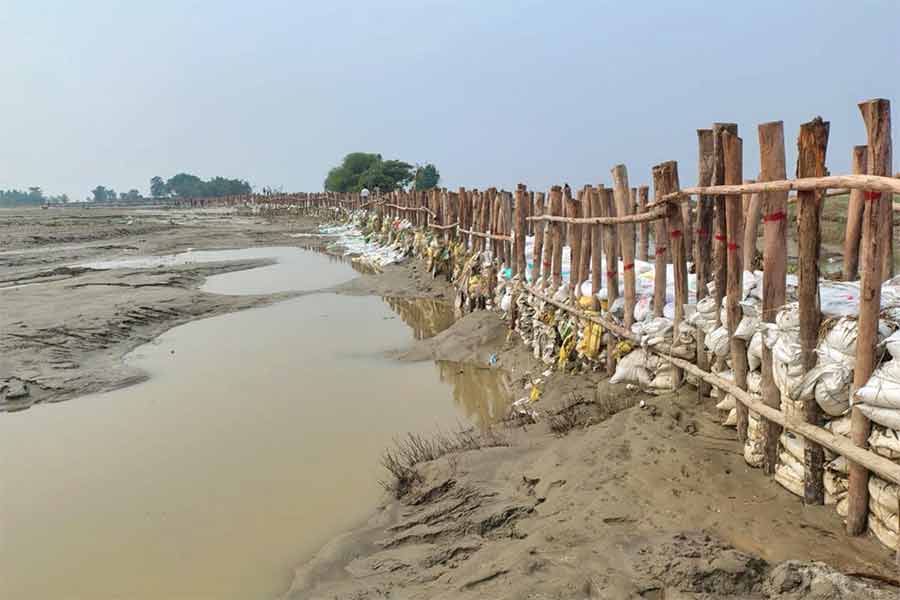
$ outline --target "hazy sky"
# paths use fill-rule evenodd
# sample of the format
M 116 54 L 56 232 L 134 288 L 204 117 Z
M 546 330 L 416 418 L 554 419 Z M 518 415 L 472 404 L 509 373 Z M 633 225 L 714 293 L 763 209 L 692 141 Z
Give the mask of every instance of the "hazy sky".
M 633 183 L 647 183 L 652 164 L 678 159 L 682 186 L 696 182 L 696 129 L 718 121 L 736 121 L 745 140 L 745 176 L 755 174 L 758 162 L 757 123 L 783 119 L 791 175 L 798 124 L 819 114 L 832 122 L 828 161 L 832 173 L 848 172 L 851 146 L 866 141 L 856 102 L 882 96 L 894 101 L 894 120 L 900 122 L 900 1 L 688 2 L 389 1 L 173 1 L 133 2 L 0 0 L 0 188 L 40 185 L 47 191 L 83 198 L 96 184 L 147 191 L 150 176 L 180 172 L 246 178 L 256 186 L 280 186 L 291 191 L 320 189 L 327 170 L 350 151 L 369 151 L 412 162 L 435 162 L 447 187 L 514 186 L 518 181 L 539 189 L 565 180 L 574 186 L 608 181 L 612 165 L 626 163 Z

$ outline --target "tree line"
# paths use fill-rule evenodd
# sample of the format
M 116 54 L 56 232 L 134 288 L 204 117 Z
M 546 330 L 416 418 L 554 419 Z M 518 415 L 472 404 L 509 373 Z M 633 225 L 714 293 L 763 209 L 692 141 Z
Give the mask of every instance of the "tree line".
M 205 180 L 195 175 L 186 173 L 180 173 L 164 181 L 159 175 L 150 179 L 150 194 L 155 198 L 175 197 L 180 198 L 215 197 L 248 194 L 252 192 L 252 187 L 247 181 L 235 178 L 215 177 Z
M 417 166 L 398 160 L 384 160 L 381 154 L 356 152 L 345 156 L 341 164 L 331 169 L 326 176 L 324 187 L 326 191 L 341 192 L 358 192 L 362 190 L 388 192 L 405 188 L 410 185 L 417 190 L 431 189 L 437 186 L 440 180 L 440 173 L 433 163 Z
M 70 200 L 67 194 L 53 195 L 46 195 L 40 187 L 34 186 L 24 190 L 13 189 L 7 190 L 0 190 L 0 207 L 27 206 L 40 206 L 46 204 L 61 204 L 68 203 Z

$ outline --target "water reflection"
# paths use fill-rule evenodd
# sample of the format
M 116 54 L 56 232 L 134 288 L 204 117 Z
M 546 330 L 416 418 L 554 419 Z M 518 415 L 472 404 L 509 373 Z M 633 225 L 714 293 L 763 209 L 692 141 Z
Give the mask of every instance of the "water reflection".
M 452 306 L 443 300 L 426 298 L 411 298 L 385 297 L 384 300 L 393 311 L 398 314 L 403 322 L 412 329 L 416 340 L 428 339 L 449 328 L 456 321 Z
M 467 418 L 482 429 L 486 429 L 504 418 L 507 414 L 512 401 L 512 386 L 507 376 L 501 371 L 468 363 L 461 363 L 449 361 L 436 361 L 440 381 L 452 385 L 454 402 Z

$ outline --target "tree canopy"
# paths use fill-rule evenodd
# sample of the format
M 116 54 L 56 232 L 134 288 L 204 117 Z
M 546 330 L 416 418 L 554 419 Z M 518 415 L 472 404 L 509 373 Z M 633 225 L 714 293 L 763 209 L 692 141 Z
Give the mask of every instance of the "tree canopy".
M 250 184 L 245 180 L 228 178 L 217 176 L 205 181 L 196 175 L 185 173 L 179 173 L 164 181 L 160 176 L 154 176 L 150 181 L 151 194 L 156 198 L 171 196 L 182 198 L 203 197 L 216 197 L 246 194 L 252 191 Z
M 324 185 L 326 191 L 343 192 L 358 192 L 365 188 L 372 190 L 378 189 L 383 192 L 387 192 L 406 187 L 416 179 L 416 189 L 426 189 L 436 186 L 439 179 L 439 174 L 435 166 L 430 164 L 416 171 L 414 165 L 398 160 L 384 160 L 380 154 L 356 152 L 345 156 L 341 164 L 328 172 Z
M 420 168 L 416 171 L 414 184 L 416 190 L 425 190 L 437 187 L 440 180 L 440 173 L 434 164 L 429 163 Z

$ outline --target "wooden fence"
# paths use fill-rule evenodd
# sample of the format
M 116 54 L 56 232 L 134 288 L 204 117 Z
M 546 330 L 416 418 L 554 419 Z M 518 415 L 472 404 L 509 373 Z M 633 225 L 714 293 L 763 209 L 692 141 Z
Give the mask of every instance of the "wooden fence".
M 494 260 L 512 269 L 515 293 L 530 294 L 586 321 L 598 323 L 615 338 L 642 341 L 632 331 L 636 297 L 634 259 L 648 260 L 651 223 L 654 230 L 654 314 L 661 317 L 666 295 L 668 264 L 673 264 L 675 301 L 674 336 L 684 321 L 688 294 L 688 261 L 695 265 L 698 302 L 707 294 L 707 283 L 714 281 L 717 307 L 724 297 L 734 382 L 712 373 L 699 328 L 696 354 L 660 343 L 648 349 L 675 366 L 677 383 L 685 372 L 699 379 L 698 394 L 707 395 L 711 384 L 737 399 L 739 440 L 746 441 L 750 410 L 764 421 L 765 473 L 774 473 L 781 430 L 789 430 L 806 439 L 804 498 L 810 504 L 824 503 L 824 448 L 847 458 L 850 463 L 847 532 L 855 536 L 865 530 L 869 504 L 867 484 L 870 472 L 900 486 L 900 465 L 867 449 L 871 422 L 854 406 L 850 440 L 824 429 L 823 413 L 814 398 L 804 401 L 805 421 L 780 411 L 780 394 L 773 376 L 771 349 L 763 344 L 761 395 L 747 392 L 747 343 L 733 336 L 741 318 L 742 276 L 756 252 L 759 222 L 763 230 L 763 291 L 761 321 L 773 322 L 786 297 L 788 212 L 789 192 L 796 192 L 800 336 L 804 368 L 814 367 L 816 342 L 822 318 L 819 302 L 820 217 L 823 203 L 832 195 L 849 193 L 846 239 L 844 243 L 844 279 L 861 279 L 856 360 L 851 394 L 869 380 L 875 367 L 881 284 L 893 275 L 892 194 L 900 194 L 900 181 L 892 176 L 890 103 L 880 98 L 859 105 L 867 133 L 867 145 L 853 147 L 853 174 L 829 176 L 825 164 L 829 125 L 819 117 L 799 127 L 796 179 L 787 179 L 782 121 L 760 124 L 757 130 L 761 170 L 757 182 L 743 179 L 743 142 L 734 123 L 720 123 L 698 131 L 699 160 L 698 186 L 681 188 L 676 161 L 663 162 L 652 168 L 653 202 L 649 201 L 649 186 L 631 187 L 625 165 L 611 169 L 611 186 L 587 185 L 573 193 L 569 186 L 553 186 L 548 193 L 530 191 L 521 183 L 513 194 L 496 188 L 391 192 L 378 198 L 363 199 L 359 195 L 322 193 L 232 199 L 234 204 L 299 207 L 304 210 L 368 209 L 383 219 L 407 219 L 416 227 L 433 229 L 445 241 L 460 241 L 471 253 L 490 249 Z M 582 311 L 577 304 L 552 298 L 562 283 L 562 246 L 571 248 L 569 296 L 578 300 L 576 285 L 590 277 L 594 298 L 593 312 Z M 601 310 L 595 293 L 605 286 L 609 307 L 622 293 L 625 314 L 621 322 Z M 535 236 L 528 284 L 525 237 Z M 601 272 L 601 256 L 609 266 L 623 262 L 621 291 L 616 266 Z M 609 374 L 616 368 L 611 345 L 606 354 Z

